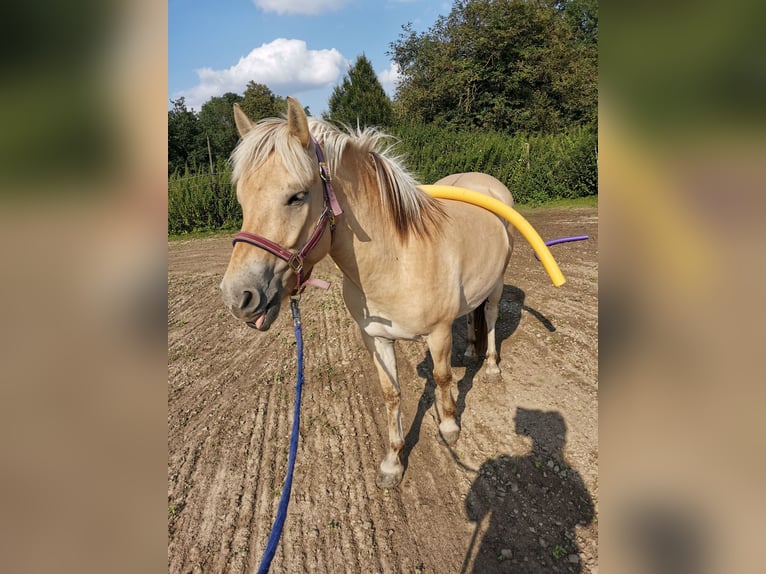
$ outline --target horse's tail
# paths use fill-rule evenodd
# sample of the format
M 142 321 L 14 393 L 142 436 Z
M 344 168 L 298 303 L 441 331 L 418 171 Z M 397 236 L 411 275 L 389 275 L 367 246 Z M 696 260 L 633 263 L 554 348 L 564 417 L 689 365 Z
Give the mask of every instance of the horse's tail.
M 475 339 L 475 345 L 477 356 L 481 356 L 485 354 L 487 349 L 488 333 L 485 311 L 487 302 L 485 299 L 473 312 L 473 323 Z

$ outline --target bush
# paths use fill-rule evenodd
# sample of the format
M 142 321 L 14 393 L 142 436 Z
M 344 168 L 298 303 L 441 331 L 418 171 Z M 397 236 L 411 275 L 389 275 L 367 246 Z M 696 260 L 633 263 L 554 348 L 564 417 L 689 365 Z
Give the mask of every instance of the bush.
M 208 173 L 195 173 L 187 168 L 183 173 L 174 173 L 168 179 L 168 233 L 176 234 L 194 231 L 204 231 L 218 229 L 235 229 L 241 226 L 241 210 L 236 200 L 236 194 L 231 182 L 231 171 L 225 164 L 220 164 L 214 178 Z
M 538 204 L 558 198 L 574 198 L 597 194 L 597 136 L 594 129 L 580 127 L 555 135 L 509 135 L 497 132 L 457 131 L 431 126 L 399 128 L 395 134 L 400 140 L 399 150 L 404 153 L 409 167 L 423 183 L 432 183 L 452 173 L 476 171 L 490 174 L 502 181 L 512 192 L 517 203 Z

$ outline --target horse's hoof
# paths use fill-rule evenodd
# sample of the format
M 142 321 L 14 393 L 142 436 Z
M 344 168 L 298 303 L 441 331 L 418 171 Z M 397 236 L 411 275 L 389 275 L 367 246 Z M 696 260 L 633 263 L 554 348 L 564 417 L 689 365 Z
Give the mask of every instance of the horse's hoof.
M 483 377 L 484 381 L 488 383 L 497 383 L 501 382 L 502 378 L 500 369 L 495 365 L 486 365 L 484 370 Z
M 460 434 L 460 429 L 458 428 L 453 430 L 444 431 L 440 429 L 438 432 L 438 437 L 441 441 L 450 446 L 454 445 L 458 441 Z
M 394 473 L 385 473 L 379 470 L 376 480 L 376 486 L 381 489 L 391 489 L 397 486 L 401 481 L 403 474 L 403 469 L 399 471 Z

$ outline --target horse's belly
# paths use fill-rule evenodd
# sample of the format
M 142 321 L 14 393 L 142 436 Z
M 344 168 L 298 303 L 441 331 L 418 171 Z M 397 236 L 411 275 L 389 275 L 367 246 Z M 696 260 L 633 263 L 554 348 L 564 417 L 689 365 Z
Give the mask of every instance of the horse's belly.
M 396 319 L 391 318 L 395 313 L 391 313 L 391 309 L 385 305 L 381 305 L 370 299 L 363 293 L 348 279 L 344 277 L 343 296 L 347 308 L 363 332 L 372 337 L 381 337 L 389 339 L 418 339 L 423 334 L 422 327 L 417 321 Z
M 373 316 L 358 321 L 361 329 L 368 335 L 372 337 L 379 337 L 396 340 L 417 340 L 422 339 L 423 335 L 410 326 L 406 326 L 381 317 Z

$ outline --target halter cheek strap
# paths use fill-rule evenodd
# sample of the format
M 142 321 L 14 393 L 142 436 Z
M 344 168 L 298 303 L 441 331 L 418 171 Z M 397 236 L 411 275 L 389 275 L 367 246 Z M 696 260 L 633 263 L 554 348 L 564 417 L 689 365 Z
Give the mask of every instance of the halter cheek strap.
M 317 158 L 319 163 L 320 175 L 323 182 L 323 189 L 325 200 L 326 207 L 328 203 L 334 216 L 338 216 L 343 213 L 336 197 L 327 165 L 321 146 L 315 138 L 311 135 L 311 139 L 314 145 Z
M 329 223 L 331 233 L 335 229 L 335 217 L 343 213 L 335 194 L 327 165 L 321 147 L 312 135 L 312 140 L 319 165 L 319 171 L 323 184 L 324 209 L 309 238 L 306 242 L 298 251 L 294 253 L 264 237 L 244 231 L 235 234 L 231 245 L 242 242 L 261 248 L 286 262 L 292 271 L 296 274 L 297 281 L 293 296 L 302 292 L 306 285 L 313 285 L 325 289 L 329 288 L 329 283 L 316 279 L 311 279 L 308 274 L 305 278 L 303 274 L 304 258 L 316 247 Z

